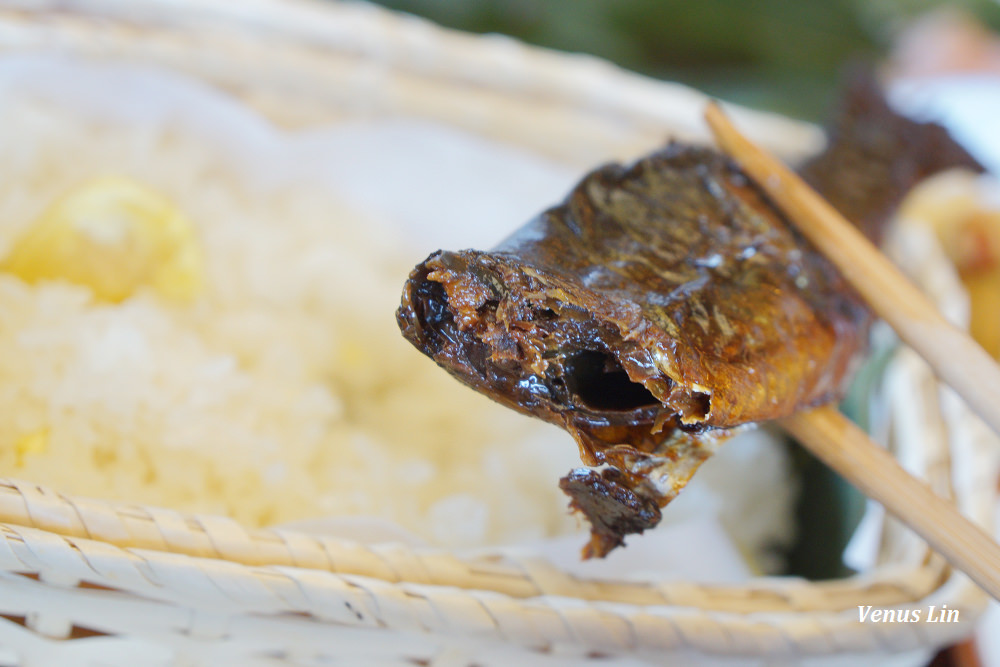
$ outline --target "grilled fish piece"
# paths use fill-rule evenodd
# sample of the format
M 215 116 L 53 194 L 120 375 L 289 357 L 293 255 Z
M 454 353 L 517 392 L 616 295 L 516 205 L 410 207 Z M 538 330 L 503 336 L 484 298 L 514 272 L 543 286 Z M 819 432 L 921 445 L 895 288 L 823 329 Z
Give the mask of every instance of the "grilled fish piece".
M 839 399 L 865 346 L 872 315 L 835 269 L 794 228 L 738 166 L 713 150 L 673 143 L 629 166 L 606 165 L 585 176 L 564 202 L 530 221 L 492 251 L 437 251 L 416 267 L 407 280 L 397 318 L 403 336 L 459 380 L 507 406 L 566 428 L 578 443 L 584 468 L 574 470 L 559 483 L 593 528 L 584 556 L 602 556 L 623 542 L 624 536 L 653 527 L 661 520 L 660 508 L 676 496 L 705 459 L 740 428 Z M 893 114 L 869 82 L 851 91 L 867 100 L 846 105 L 850 113 L 862 108 L 865 116 L 843 121 L 835 144 L 806 167 L 814 186 L 832 191 L 835 206 L 850 200 L 851 176 L 840 169 L 858 160 L 866 178 L 879 178 L 887 187 L 865 186 L 861 214 L 874 235 L 903 192 L 921 176 L 952 165 L 979 166 L 945 136 L 949 150 L 907 158 L 899 149 L 941 141 L 941 128 L 914 123 Z

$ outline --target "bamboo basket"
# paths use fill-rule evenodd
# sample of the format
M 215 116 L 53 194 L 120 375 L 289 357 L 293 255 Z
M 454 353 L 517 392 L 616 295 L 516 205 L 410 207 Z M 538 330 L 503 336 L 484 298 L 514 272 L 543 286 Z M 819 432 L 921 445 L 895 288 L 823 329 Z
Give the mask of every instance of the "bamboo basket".
M 453 665 L 687 664 L 697 659 L 706 664 L 917 664 L 936 647 L 967 635 L 986 597 L 908 531 L 888 521 L 881 534 L 879 566 L 867 574 L 820 584 L 792 578 L 759 578 L 740 586 L 671 581 L 596 581 L 571 576 L 538 557 L 487 553 L 474 557 L 391 544 L 374 546 L 277 529 L 248 529 L 227 518 L 73 497 L 26 481 L 3 478 L 0 482 L 0 665 L 304 664 Z M 151 64 L 178 71 L 233 94 L 280 126 L 308 127 L 350 118 L 404 113 L 421 116 L 517 145 L 583 170 L 598 162 L 641 155 L 670 135 L 697 141 L 708 140 L 700 116 L 705 97 L 687 88 L 637 77 L 591 58 L 550 53 L 495 36 L 471 37 L 365 5 L 259 0 L 240 2 L 221 0 L 53 0 L 0 3 L 0 55 L 52 52 L 78 58 Z M 995 490 L 994 439 L 910 352 L 903 350 L 887 372 L 892 446 L 903 463 L 982 525 L 991 525 Z M 823 139 L 814 127 L 738 109 L 736 118 L 754 137 L 790 160 L 816 151 Z M 940 301 L 961 310 L 962 291 L 932 244 L 905 241 L 898 251 Z M 932 604 L 961 610 L 960 624 L 859 623 L 857 605 L 925 608 Z

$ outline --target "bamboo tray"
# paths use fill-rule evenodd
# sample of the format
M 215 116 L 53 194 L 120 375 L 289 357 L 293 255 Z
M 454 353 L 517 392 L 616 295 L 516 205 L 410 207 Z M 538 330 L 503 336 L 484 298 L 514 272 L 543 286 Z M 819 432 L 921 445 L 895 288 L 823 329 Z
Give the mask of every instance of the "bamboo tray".
M 986 597 L 906 530 L 888 522 L 881 536 L 880 566 L 864 575 L 819 584 L 791 578 L 758 578 L 741 587 L 670 581 L 640 583 L 581 580 L 531 556 L 488 554 L 473 558 L 394 545 L 369 546 L 283 530 L 245 528 L 228 518 L 71 497 L 23 480 L 0 479 L 0 665 L 81 664 L 240 664 L 545 665 L 709 662 L 754 665 L 789 659 L 824 664 L 918 664 L 936 647 L 967 635 Z M 350 118 L 411 113 L 520 146 L 582 170 L 609 159 L 629 159 L 662 142 L 668 134 L 699 142 L 709 139 L 700 117 L 705 97 L 687 88 L 641 78 L 591 58 L 530 49 L 506 38 L 466 36 L 364 5 L 264 0 L 243 3 L 223 0 L 55 0 L 0 3 L 0 54 L 57 53 L 73 58 L 144 63 L 175 70 L 227 91 L 283 127 L 308 127 Z M 955 501 L 972 519 L 989 526 L 996 494 L 994 458 L 983 453 L 998 444 L 914 356 L 903 350 L 887 374 L 892 446 L 905 466 Z M 756 140 L 793 161 L 819 148 L 823 137 L 814 127 L 738 109 L 735 116 Z M 956 281 L 932 245 L 903 241 L 899 250 L 939 301 L 953 305 L 964 301 Z M 961 609 L 961 624 L 861 624 L 857 605 L 923 607 L 931 604 Z

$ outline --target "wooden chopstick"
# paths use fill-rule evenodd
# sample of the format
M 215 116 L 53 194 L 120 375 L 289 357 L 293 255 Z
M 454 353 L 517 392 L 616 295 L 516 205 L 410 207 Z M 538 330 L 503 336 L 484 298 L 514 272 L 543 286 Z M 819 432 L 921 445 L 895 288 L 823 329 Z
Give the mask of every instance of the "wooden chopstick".
M 966 402 L 996 433 L 1000 434 L 1000 365 L 969 336 L 946 320 L 931 301 L 900 272 L 879 250 L 824 199 L 782 163 L 746 138 L 731 124 L 717 104 L 711 102 L 704 113 L 721 149 L 735 159 L 752 178 L 769 194 L 797 228 L 827 257 L 881 318 L 888 322 L 901 338 L 928 362 L 938 377 L 954 389 Z
M 779 421 L 781 425 L 822 461 L 856 485 L 865 495 L 877 501 L 925 540 L 955 568 L 962 571 L 995 599 L 1000 600 L 1000 548 L 986 532 L 959 513 L 955 506 L 934 493 L 929 486 L 915 478 L 902 468 L 890 453 L 870 440 L 867 434 L 831 406 L 800 412 Z
M 794 173 L 735 129 L 718 105 L 710 103 L 704 115 L 721 149 L 739 162 L 745 171 L 766 191 L 806 237 L 834 264 L 874 310 L 894 328 L 899 336 L 927 360 L 939 377 L 955 389 L 994 430 L 1000 434 L 1000 368 L 978 344 L 942 317 L 934 305 L 913 285 L 852 225 Z M 800 443 L 914 530 L 955 567 L 962 571 L 996 599 L 1000 600 L 1000 547 L 987 533 L 960 514 L 957 509 L 900 467 L 894 458 L 833 408 L 823 407 L 789 416 L 780 422 Z

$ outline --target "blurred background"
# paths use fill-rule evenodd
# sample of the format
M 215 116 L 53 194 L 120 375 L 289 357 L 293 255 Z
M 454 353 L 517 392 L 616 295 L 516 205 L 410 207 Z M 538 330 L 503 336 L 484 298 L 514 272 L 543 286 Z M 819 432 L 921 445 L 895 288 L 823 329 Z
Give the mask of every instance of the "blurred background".
M 565 51 L 595 54 L 629 69 L 659 78 L 682 82 L 724 99 L 809 120 L 820 120 L 833 99 L 837 75 L 844 63 L 856 58 L 884 59 L 899 33 L 916 18 L 934 10 L 962 10 L 993 30 L 1000 28 L 1000 4 L 992 0 L 961 0 L 955 3 L 930 0 L 758 0 L 752 3 L 739 0 L 476 0 L 379 0 L 375 3 L 425 17 L 445 26 L 478 33 L 496 32 L 511 35 L 529 43 Z

